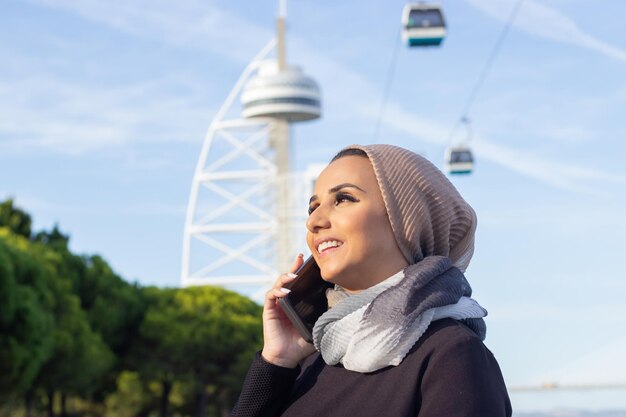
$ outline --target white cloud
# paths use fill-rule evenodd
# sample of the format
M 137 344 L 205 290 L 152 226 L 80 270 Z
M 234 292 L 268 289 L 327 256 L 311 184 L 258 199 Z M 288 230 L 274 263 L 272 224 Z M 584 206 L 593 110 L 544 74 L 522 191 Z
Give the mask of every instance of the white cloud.
M 526 0 L 522 4 L 514 22 L 514 27 L 536 36 L 554 41 L 578 46 L 592 50 L 619 61 L 626 62 L 626 51 L 607 43 L 584 31 L 575 21 L 558 10 L 532 0 Z M 498 0 L 467 0 L 470 4 L 497 19 L 503 21 L 508 21 L 514 2 Z
M 36 4 L 68 11 L 89 20 L 101 23 L 123 32 L 150 39 L 157 39 L 161 42 L 182 46 L 210 50 L 239 61 L 245 62 L 273 35 L 272 31 L 254 24 L 215 6 L 213 2 L 197 0 L 179 0 L 175 4 L 167 0 L 137 0 L 133 1 L 115 0 L 106 1 L 90 0 L 30 0 Z M 241 30 L 237 28 L 245 28 L 245 35 Z
M 616 182 L 621 184 L 626 183 L 626 176 L 578 166 L 544 158 L 529 152 L 500 145 L 477 135 L 472 138 L 472 145 L 476 152 L 477 158 L 488 160 L 527 177 L 533 178 L 543 183 L 560 188 L 591 193 L 595 192 L 591 182 L 600 181 Z M 388 127 L 401 131 L 417 140 L 440 145 L 447 147 L 448 127 L 407 111 L 397 104 L 390 104 L 384 122 Z M 360 110 L 373 117 L 376 113 L 372 107 L 361 107 Z
M 6 195 L 2 196 L 1 200 L 13 197 L 15 206 L 23 209 L 30 213 L 41 212 L 45 212 L 56 213 L 60 212 L 75 215 L 97 215 L 102 212 L 102 210 L 80 206 L 69 205 L 61 203 L 52 202 L 38 197 L 25 195 L 26 194 L 21 192 L 19 196 Z
M 72 155 L 81 155 L 109 148 L 122 148 L 132 143 L 144 141 L 200 141 L 207 127 L 197 123 L 207 123 L 214 111 L 202 105 L 210 95 L 206 85 L 183 76 L 172 75 L 164 79 L 153 79 L 137 84 L 106 87 L 67 79 L 46 72 L 38 58 L 17 57 L 24 74 L 0 83 L 0 148 L 4 154 L 31 152 L 37 150 Z M 192 0 L 178 1 L 175 8 L 168 1 L 115 1 L 103 2 L 92 0 L 32 0 L 35 4 L 67 11 L 89 20 L 101 23 L 122 32 L 180 46 L 209 50 L 243 63 L 256 53 L 256 43 L 263 44 L 272 36 L 270 31 L 242 20 L 206 2 Z M 182 88 L 183 92 L 176 95 L 163 91 L 163 86 Z M 234 28 L 246 27 L 245 35 Z M 34 73 L 31 68 L 41 68 Z
M 63 215 L 64 216 L 74 215 L 99 217 L 111 215 L 111 207 L 107 207 L 100 205 L 89 206 L 84 204 L 76 205 L 61 203 L 19 193 L 21 194 L 14 198 L 16 206 L 22 208 L 31 213 L 52 213 L 57 216 Z M 140 215 L 144 216 L 149 215 L 183 217 L 186 212 L 186 206 L 178 204 L 168 204 L 160 202 L 139 202 L 141 203 L 119 205 L 115 207 L 115 215 Z M 13 197 L 10 195 L 0 196 L 0 201 Z
M 626 337 L 619 337 L 596 349 L 587 353 L 564 365 L 543 374 L 542 381 L 557 381 L 562 384 L 606 384 L 610 383 L 619 384 L 625 384 L 626 366 L 626 362 L 624 359 L 624 352 L 626 352 Z M 604 321 L 607 316 L 594 316 L 594 318 L 601 317 Z
M 3 139 L 0 146 L 4 152 L 20 152 L 36 150 L 51 151 L 71 155 L 79 155 L 107 148 L 121 147 L 137 141 L 199 141 L 193 121 L 203 120 L 210 111 L 196 104 L 196 95 L 206 91 L 206 87 L 199 84 L 179 96 L 167 94 L 159 89 L 162 84 L 177 85 L 176 78 L 150 80 L 142 83 L 105 88 L 95 85 L 66 81 L 54 76 L 32 74 L 18 80 L 0 82 L 0 114 L 4 115 L 0 122 Z
M 124 87 L 108 91 L 94 87 L 85 87 L 57 80 L 25 80 L 18 90 L 26 92 L 27 101 L 13 109 L 6 105 L 2 110 L 14 115 L 11 122 L 3 122 L 0 129 L 23 139 L 18 146 L 38 145 L 78 153 L 87 152 L 113 145 L 123 145 L 136 138 L 141 126 L 154 125 L 162 127 L 156 136 L 166 141 L 180 136 L 181 116 L 188 120 L 202 120 L 203 111 L 189 104 L 185 98 L 161 96 L 156 86 L 158 81 L 128 88 Z M 129 3 L 119 0 L 104 3 L 94 0 L 33 0 L 40 4 L 70 11 L 88 19 L 97 21 L 128 33 L 211 50 L 237 60 L 246 61 L 271 37 L 271 31 L 198 0 L 186 0 L 173 8 L 164 0 L 155 2 L 141 1 Z M 325 82 L 321 85 L 325 91 L 342 91 L 342 94 L 325 94 L 325 115 L 330 120 L 351 120 L 354 125 L 373 125 L 378 114 L 381 97 L 380 88 L 362 75 L 330 59 L 300 39 L 291 39 L 292 48 L 306 58 L 308 70 Z M 559 188 L 591 192 L 590 181 L 626 182 L 622 176 L 543 158 L 529 152 L 523 152 L 478 137 L 473 139 L 477 155 L 518 173 Z M 517 24 L 535 34 L 561 41 L 571 41 L 598 48 L 601 43 L 585 33 L 570 19 L 553 9 L 528 1 L 524 5 Z M 445 147 L 449 131 L 447 126 L 407 110 L 397 103 L 389 102 L 383 124 L 410 138 Z M 54 86 L 55 101 L 62 104 L 47 115 L 40 114 L 29 104 L 41 89 L 41 83 Z M 497 1 L 468 0 L 474 5 L 499 18 L 507 8 Z M 8 96 L 19 96 L 17 87 L 13 85 L 0 86 Z
M 521 302 L 522 301 L 511 304 L 496 306 L 492 304 L 491 309 L 494 314 L 489 314 L 489 321 L 494 322 L 510 323 L 517 322 L 565 322 L 570 323 L 574 322 L 579 323 L 583 326 L 587 325 L 591 325 L 601 317 L 605 322 L 623 324 L 626 316 L 626 305 L 620 304 L 612 304 L 606 303 L 594 304 L 591 302 L 583 307 L 579 306 L 568 306 L 552 302 L 548 304 Z M 608 286 L 614 285 L 609 282 Z
M 476 137 L 472 141 L 477 151 L 478 157 L 487 159 L 520 174 L 560 188 L 591 193 L 597 192 L 591 182 L 603 181 L 614 182 L 622 184 L 626 183 L 626 176 L 578 166 L 560 161 L 550 160 L 522 150 L 510 148 L 491 142 L 480 137 Z
M 480 211 L 481 227 L 504 228 L 548 228 L 552 231 L 566 231 L 570 234 L 575 233 L 582 236 L 597 233 L 599 228 L 609 228 L 615 231 L 626 228 L 626 219 L 623 214 L 623 207 L 612 205 L 595 205 L 581 204 L 573 206 L 567 203 L 561 205 L 547 204 L 536 203 L 532 205 L 503 209 L 491 208 Z
M 564 189 L 589 193 L 597 192 L 592 182 L 602 181 L 626 184 L 626 176 L 579 166 L 562 161 L 551 160 L 530 152 L 501 145 L 479 135 L 474 135 L 472 142 L 477 158 L 488 160 L 505 168 L 534 179 L 542 183 Z M 354 124 L 366 123 L 373 126 L 375 120 L 379 117 L 381 94 L 378 87 L 360 74 L 329 59 L 321 53 L 314 51 L 302 41 L 296 43 L 299 50 L 307 50 L 306 57 L 312 72 L 328 82 L 322 85 L 329 91 L 342 91 L 342 94 L 336 94 L 330 97 L 325 97 L 325 112 L 330 108 L 333 118 L 341 117 L 353 120 Z M 450 127 L 434 120 L 426 118 L 417 113 L 407 110 L 401 104 L 389 101 L 382 122 L 386 128 L 398 131 L 408 138 L 406 142 L 427 143 L 442 146 L 442 151 L 448 144 Z M 551 133 L 562 135 L 567 131 L 575 130 L 576 126 L 568 125 L 567 129 Z M 535 128 L 540 132 L 547 127 L 536 124 Z M 554 128 L 549 120 L 547 129 Z M 361 142 L 368 142 L 368 138 Z

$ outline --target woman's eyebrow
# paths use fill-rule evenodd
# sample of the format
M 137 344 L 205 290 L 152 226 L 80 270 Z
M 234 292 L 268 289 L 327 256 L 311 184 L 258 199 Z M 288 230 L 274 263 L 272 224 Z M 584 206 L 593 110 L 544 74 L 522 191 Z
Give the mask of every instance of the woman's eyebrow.
M 329 194 L 335 193 L 340 190 L 344 188 L 355 188 L 365 193 L 367 192 L 355 184 L 347 183 L 343 183 L 330 188 L 328 191 Z M 309 204 L 310 204 L 318 199 L 318 195 L 314 195 L 309 199 Z
M 367 192 L 355 184 L 347 183 L 342 183 L 331 188 L 328 192 L 329 194 L 334 193 L 344 188 L 355 188 L 363 192 Z

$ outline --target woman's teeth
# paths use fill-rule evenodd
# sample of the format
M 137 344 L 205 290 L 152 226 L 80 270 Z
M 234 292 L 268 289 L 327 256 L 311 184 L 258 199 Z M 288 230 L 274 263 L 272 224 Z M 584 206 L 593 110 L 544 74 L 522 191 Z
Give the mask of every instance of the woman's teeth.
M 334 241 L 327 241 L 320 244 L 317 249 L 318 251 L 318 253 L 320 253 L 325 250 L 332 247 L 338 247 L 342 245 L 343 243 L 338 241 L 332 240 Z

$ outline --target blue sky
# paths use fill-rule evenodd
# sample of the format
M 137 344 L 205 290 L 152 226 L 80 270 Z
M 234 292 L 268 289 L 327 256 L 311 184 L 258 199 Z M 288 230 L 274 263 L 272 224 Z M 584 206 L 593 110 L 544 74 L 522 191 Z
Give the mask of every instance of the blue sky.
M 206 129 L 247 63 L 272 37 L 277 4 L 269 1 L 23 0 L 2 3 L 0 47 L 0 198 L 12 197 L 34 217 L 35 230 L 58 224 L 69 233 L 74 251 L 102 254 L 124 278 L 146 284 L 176 286 L 179 282 L 183 225 L 192 177 Z M 487 344 L 499 360 L 509 386 L 533 385 L 548 381 L 595 383 L 626 382 L 626 301 L 626 278 L 622 264 L 626 231 L 626 117 L 626 35 L 623 28 L 626 1 L 526 0 L 470 111 L 477 168 L 472 176 L 451 179 L 479 214 L 476 252 L 467 274 L 477 300 L 489 310 Z M 392 54 L 398 40 L 402 2 L 324 2 L 300 0 L 288 2 L 288 61 L 300 65 L 321 84 L 323 98 L 323 119 L 292 128 L 294 165 L 326 162 L 339 148 L 351 143 L 372 143 Z M 443 2 L 449 31 L 441 49 L 400 50 L 377 140 L 419 151 L 441 167 L 448 137 L 514 4 L 513 0 L 448 0 Z M 576 393 L 511 394 L 517 410 L 571 407 L 594 409 L 626 406 L 624 391 Z

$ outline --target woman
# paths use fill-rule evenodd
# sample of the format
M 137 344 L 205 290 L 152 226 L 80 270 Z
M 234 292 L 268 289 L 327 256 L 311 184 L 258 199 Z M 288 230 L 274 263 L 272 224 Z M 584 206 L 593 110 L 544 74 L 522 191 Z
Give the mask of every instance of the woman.
M 305 342 L 277 305 L 277 300 L 289 292 L 282 286 L 296 278 L 294 273 L 303 262 L 301 254 L 294 263 L 291 272 L 280 276 L 266 296 L 263 315 L 264 345 L 251 366 L 233 416 L 421 416 L 464 416 L 497 417 L 511 415 L 511 407 L 499 366 L 491 353 L 482 343 L 486 330 L 483 318 L 488 313 L 471 297 L 471 289 L 463 274 L 472 256 L 476 223 L 475 213 L 441 172 L 427 160 L 405 149 L 389 145 L 354 146 L 341 150 L 318 177 L 309 210 L 307 244 L 319 266 L 324 279 L 335 284 L 335 290 L 328 291 L 329 310 L 317 320 L 313 332 L 314 345 Z

